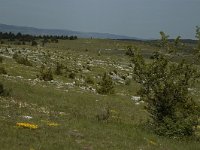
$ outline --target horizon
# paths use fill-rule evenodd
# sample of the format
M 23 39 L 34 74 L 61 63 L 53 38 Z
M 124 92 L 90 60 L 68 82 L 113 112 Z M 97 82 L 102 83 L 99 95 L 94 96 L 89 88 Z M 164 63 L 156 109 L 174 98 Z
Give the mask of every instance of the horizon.
M 1 0 L 0 11 L 0 22 L 3 24 L 19 26 L 39 28 L 42 29 L 51 29 L 68 30 L 84 32 L 106 33 L 125 36 L 134 37 L 142 39 L 159 39 L 159 31 L 163 31 L 172 38 L 180 35 L 184 39 L 195 39 L 195 27 L 200 25 L 200 21 L 198 18 L 200 1 L 196 0 L 167 0 L 169 1 L 161 0 L 155 0 L 151 2 L 147 0 L 128 0 L 122 1 L 110 0 L 108 1 L 104 0 L 100 1 L 96 0 L 85 0 L 84 2 L 79 0 L 60 0 L 56 1 L 50 0 L 36 1 L 18 0 L 13 2 L 4 0 Z

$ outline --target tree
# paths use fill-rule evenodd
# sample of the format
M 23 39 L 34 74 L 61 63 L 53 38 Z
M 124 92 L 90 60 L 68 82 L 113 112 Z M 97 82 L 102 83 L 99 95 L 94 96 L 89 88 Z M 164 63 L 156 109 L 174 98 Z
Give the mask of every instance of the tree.
M 31 46 L 37 46 L 37 43 L 34 39 L 31 44 Z
M 134 77 L 137 82 L 141 84 L 141 87 L 139 91 L 141 98 L 146 103 L 145 107 L 148 112 L 151 119 L 151 123 L 155 132 L 160 135 L 175 136 L 186 136 L 193 135 L 196 128 L 198 124 L 198 107 L 189 92 L 187 88 L 193 87 L 195 81 L 199 76 L 197 69 L 194 65 L 187 63 L 183 60 L 179 63 L 171 62 L 169 57 L 163 54 L 163 49 L 171 53 L 176 51 L 176 48 L 172 51 L 169 46 L 168 39 L 169 36 L 166 36 L 164 32 L 160 32 L 161 36 L 161 46 L 162 50 L 154 52 L 151 62 L 147 63 L 142 55 L 138 51 L 133 57 L 133 61 L 135 65 L 134 70 Z M 179 41 L 180 37 L 174 42 L 173 48 L 175 48 Z
M 126 55 L 131 56 L 135 55 L 134 54 L 132 47 L 133 46 L 127 46 L 127 48 Z
M 102 76 L 102 81 L 100 83 L 100 88 L 97 89 L 97 92 L 100 94 L 113 94 L 114 92 L 114 84 L 111 77 L 106 74 L 108 73 L 104 73 L 103 78 Z

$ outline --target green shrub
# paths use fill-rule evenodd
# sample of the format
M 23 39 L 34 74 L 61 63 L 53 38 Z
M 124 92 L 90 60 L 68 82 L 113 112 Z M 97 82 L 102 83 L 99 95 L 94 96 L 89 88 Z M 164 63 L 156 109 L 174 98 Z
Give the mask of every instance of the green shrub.
M 108 120 L 110 116 L 110 111 L 109 107 L 104 107 L 100 109 L 99 109 L 97 113 L 96 117 L 98 121 L 108 121 Z
M 0 96 L 9 96 L 9 94 L 10 92 L 4 88 L 4 86 L 0 81 Z
M 40 80 L 49 81 L 53 80 L 53 75 L 50 67 L 46 68 L 48 67 L 42 66 L 41 69 L 39 77 Z
M 100 86 L 97 90 L 98 93 L 101 94 L 113 94 L 114 92 L 114 84 L 111 77 L 106 74 L 108 73 L 104 73 L 103 78 L 102 76 L 102 81 L 100 82 Z
M 67 76 L 71 79 L 75 79 L 76 75 L 74 72 L 72 72 Z
M 132 46 L 127 46 L 127 48 L 126 55 L 131 56 L 135 55 L 134 54 L 134 52 Z
M 31 46 L 37 46 L 39 44 L 37 42 L 33 40 L 31 43 Z
M 32 63 L 27 59 L 29 58 L 21 56 L 16 53 L 13 55 L 13 60 L 14 58 L 16 62 L 20 64 L 22 64 L 26 66 L 32 66 Z
M 62 73 L 63 65 L 57 62 L 56 65 L 55 74 L 58 75 L 62 75 Z
M 0 66 L 0 74 L 7 74 L 7 73 L 4 67 L 2 66 Z
M 87 84 L 94 84 L 94 80 L 89 76 L 88 76 L 85 81 Z
M 171 136 L 189 136 L 193 135 L 196 128 L 198 124 L 198 106 L 192 98 L 188 90 L 188 88 L 192 87 L 195 80 L 199 75 L 197 72 L 197 68 L 193 65 L 186 63 L 183 61 L 179 63 L 172 63 L 168 57 L 160 52 L 155 52 L 151 62 L 146 63 L 144 57 L 140 53 L 134 54 L 133 61 L 135 65 L 134 70 L 134 77 L 137 82 L 141 84 L 141 88 L 139 92 L 142 101 L 147 102 L 145 107 L 149 114 L 151 118 L 151 123 L 155 132 L 160 135 Z M 169 50 L 167 36 L 161 31 L 162 40 L 161 44 L 163 48 L 167 50 L 167 52 L 172 52 L 170 48 Z
M 3 61 L 3 57 L 1 55 L 0 57 L 0 63 L 4 62 Z

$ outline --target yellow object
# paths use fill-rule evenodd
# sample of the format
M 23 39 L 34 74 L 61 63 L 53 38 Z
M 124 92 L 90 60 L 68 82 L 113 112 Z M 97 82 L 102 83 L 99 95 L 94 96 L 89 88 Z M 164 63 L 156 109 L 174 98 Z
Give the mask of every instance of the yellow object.
M 156 145 L 158 144 L 154 141 L 150 140 L 149 143 L 152 145 Z
M 29 123 L 16 123 L 17 126 L 31 129 L 37 129 L 38 127 L 38 125 Z
M 58 126 L 59 126 L 59 124 L 54 122 L 48 122 L 47 125 L 50 126 L 55 126 L 53 127 Z
M 110 110 L 111 113 L 115 114 L 119 113 L 115 110 Z

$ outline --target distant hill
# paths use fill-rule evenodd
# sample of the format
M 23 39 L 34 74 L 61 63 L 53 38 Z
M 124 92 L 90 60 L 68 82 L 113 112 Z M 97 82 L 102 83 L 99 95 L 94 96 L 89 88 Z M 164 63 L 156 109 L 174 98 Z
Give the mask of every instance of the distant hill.
M 0 32 L 9 32 L 16 33 L 21 32 L 22 34 L 39 35 L 69 35 L 67 36 L 75 35 L 81 38 L 88 38 L 92 37 L 93 38 L 110 39 L 133 39 L 137 40 L 137 38 L 133 37 L 131 37 L 120 35 L 111 34 L 107 33 L 103 33 L 87 32 L 83 32 L 75 31 L 60 29 L 43 29 L 31 27 L 19 26 L 12 25 L 0 24 Z

